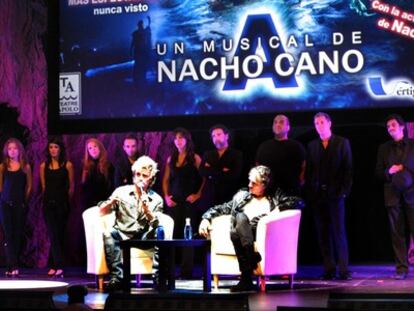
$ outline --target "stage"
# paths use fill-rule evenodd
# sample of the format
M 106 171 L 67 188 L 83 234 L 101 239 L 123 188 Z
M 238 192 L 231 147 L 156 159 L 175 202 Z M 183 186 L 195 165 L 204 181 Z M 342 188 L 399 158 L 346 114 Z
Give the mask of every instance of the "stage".
M 276 310 L 277 306 L 327 308 L 330 295 L 337 294 L 341 295 L 374 294 L 378 297 L 388 295 L 408 294 L 414 296 L 414 275 L 410 273 L 406 280 L 398 281 L 392 278 L 394 271 L 394 265 L 355 265 L 350 267 L 353 273 L 353 281 L 324 281 L 317 279 L 323 269 L 318 266 L 301 266 L 295 278 L 294 289 L 290 291 L 287 279 L 273 278 L 267 281 L 267 293 L 251 293 L 247 295 L 249 310 Z M 81 268 L 72 268 L 67 270 L 64 278 L 52 279 L 46 276 L 47 271 L 38 269 L 22 269 L 20 277 L 12 279 L 4 277 L 0 277 L 0 293 L 8 285 L 4 282 L 31 280 L 66 282 L 67 286 L 60 285 L 54 290 L 53 302 L 57 309 L 63 309 L 67 304 L 67 298 L 66 291 L 68 286 L 75 285 L 84 285 L 88 287 L 89 294 L 85 298 L 85 304 L 96 310 L 103 310 L 108 294 L 97 290 L 95 286 L 95 277 L 82 272 Z M 208 295 L 220 298 L 228 297 L 233 295 L 229 289 L 238 280 L 221 277 L 218 291 L 213 290 L 211 294 L 202 293 L 203 284 L 201 280 L 176 280 L 177 289 L 167 294 L 159 294 L 152 290 L 151 281 L 144 276 L 142 282 L 142 288 L 132 288 L 131 293 L 135 301 L 142 300 L 146 297 L 159 297 L 161 301 L 165 296 L 169 299 L 189 295 L 194 299 L 205 300 Z M 4 275 L 4 269 L 0 272 Z

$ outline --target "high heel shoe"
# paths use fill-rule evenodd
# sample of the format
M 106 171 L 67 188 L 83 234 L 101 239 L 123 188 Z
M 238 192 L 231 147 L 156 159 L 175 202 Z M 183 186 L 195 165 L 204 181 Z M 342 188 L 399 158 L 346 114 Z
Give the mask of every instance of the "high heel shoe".
M 58 277 L 63 278 L 64 276 L 64 271 L 61 269 L 57 269 L 55 274 L 53 275 L 56 277 Z
M 52 268 L 48 271 L 47 275 L 50 277 L 54 276 L 56 272 L 56 270 Z

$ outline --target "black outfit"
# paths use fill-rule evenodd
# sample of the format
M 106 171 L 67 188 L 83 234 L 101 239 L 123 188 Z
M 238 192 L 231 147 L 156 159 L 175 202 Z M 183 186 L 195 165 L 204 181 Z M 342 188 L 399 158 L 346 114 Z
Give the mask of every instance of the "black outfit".
M 384 183 L 384 202 L 388 212 L 391 232 L 391 237 L 396 264 L 397 273 L 407 273 L 409 268 L 407 250 L 407 238 L 409 241 L 409 236 L 406 236 L 407 226 L 410 234 L 414 235 L 414 189 L 413 185 L 404 190 L 398 189 L 392 182 L 392 177 L 388 172 L 391 166 L 395 164 L 402 164 L 407 171 L 412 175 L 414 171 L 414 140 L 409 139 L 405 139 L 399 142 L 389 141 L 381 145 L 378 150 L 376 169 L 376 174 Z
M 271 139 L 264 142 L 258 148 L 256 155 L 256 164 L 261 165 L 265 165 L 271 169 L 273 184 L 272 189 L 280 188 L 288 194 L 295 195 L 300 195 L 301 186 L 300 183 L 300 175 L 302 170 L 302 166 L 306 156 L 304 147 L 299 142 L 290 139 L 282 140 Z
M 44 204 L 44 214 L 51 244 L 51 250 L 53 261 L 53 267 L 61 269 L 63 266 L 64 240 L 69 211 L 69 198 L 68 194 L 69 186 L 69 177 L 65 162 L 57 169 L 50 169 L 48 164 L 45 162 L 45 188 L 43 204 Z
M 5 169 L 3 173 L 3 189 L 0 195 L 0 216 L 5 238 L 5 247 L 8 270 L 10 271 L 18 268 L 19 255 L 22 245 L 22 240 L 24 228 L 26 210 L 25 209 L 25 196 L 27 180 L 27 176 L 22 169 L 15 171 L 10 171 Z
M 133 184 L 133 179 L 132 172 L 131 168 L 133 163 L 130 162 L 128 158 L 124 153 L 115 164 L 114 184 L 115 188 L 119 187 L 124 185 Z
M 234 196 L 232 200 L 223 204 L 212 207 L 203 214 L 202 218 L 211 221 L 212 219 L 221 215 L 231 215 L 231 224 L 230 233 L 242 275 L 242 281 L 251 282 L 251 275 L 260 260 L 260 254 L 255 253 L 253 245 L 255 238 L 255 234 L 259 220 L 266 215 L 260 215 L 249 220 L 244 211 L 244 206 L 254 198 L 248 190 L 244 189 L 240 189 Z M 267 196 L 270 206 L 270 211 L 277 209 L 281 211 L 288 209 L 299 209 L 303 207 L 303 202 L 299 197 L 291 196 L 287 196 L 281 189 L 277 189 L 274 196 Z
M 82 194 L 81 198 L 82 202 L 82 206 L 84 210 L 91 207 L 95 206 L 101 201 L 105 200 L 109 197 L 113 190 L 113 175 L 114 170 L 112 164 L 109 165 L 108 172 L 108 178 L 103 174 L 98 171 L 98 161 L 93 161 L 95 162 L 91 170 L 88 174 L 85 181 L 82 185 Z
M 197 202 L 193 203 L 186 202 L 186 199 L 189 195 L 197 193 L 201 185 L 201 178 L 195 164 L 190 164 L 186 162 L 182 166 L 178 167 L 174 164 L 170 162 L 169 191 L 169 195 L 171 195 L 173 201 L 177 203 L 177 205 L 173 207 L 169 207 L 169 213 L 174 220 L 174 227 L 173 238 L 178 239 L 184 239 L 184 233 L 185 219 L 190 217 L 192 228 L 195 228 L 198 223 L 198 219 L 196 219 L 196 206 Z M 194 255 L 193 248 L 183 248 L 181 259 L 181 275 L 187 277 L 191 277 L 194 263 Z
M 231 148 L 227 148 L 220 158 L 217 150 L 211 150 L 204 153 L 200 168 L 200 173 L 206 180 L 203 190 L 202 205 L 208 208 L 214 205 L 220 204 L 229 201 L 234 193 L 239 189 L 239 181 L 243 165 L 242 154 L 240 151 Z M 223 167 L 229 169 L 228 171 L 223 171 Z
M 345 138 L 333 134 L 329 140 L 326 150 L 322 145 L 322 141 L 318 139 L 311 141 L 308 146 L 308 155 L 306 167 L 306 179 L 307 197 L 314 214 L 319 243 L 323 259 L 325 274 L 335 276 L 336 272 L 336 263 L 337 261 L 340 276 L 346 276 L 348 273 L 348 247 L 345 224 L 345 208 L 344 201 L 345 197 L 349 195 L 352 183 L 352 156 L 349 141 Z M 336 261 L 334 249 L 336 252 Z

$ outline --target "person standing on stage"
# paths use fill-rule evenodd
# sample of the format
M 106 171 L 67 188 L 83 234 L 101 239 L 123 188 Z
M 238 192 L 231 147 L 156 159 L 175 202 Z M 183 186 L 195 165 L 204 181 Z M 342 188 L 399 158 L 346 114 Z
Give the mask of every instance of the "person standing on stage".
M 174 130 L 174 138 L 172 151 L 171 155 L 167 158 L 165 170 L 162 183 L 165 202 L 168 208 L 168 212 L 174 220 L 174 230 L 173 237 L 176 239 L 184 239 L 184 233 L 185 219 L 190 218 L 193 229 L 198 222 L 196 210 L 196 204 L 200 197 L 203 190 L 204 183 L 198 171 L 201 161 L 200 156 L 194 152 L 194 147 L 190 133 L 185 128 L 178 128 Z M 193 273 L 194 256 L 194 252 L 193 248 L 183 248 L 181 256 L 181 276 L 185 278 L 191 278 Z
M 139 156 L 138 149 L 138 143 L 137 138 L 131 135 L 127 135 L 123 140 L 123 154 L 118 160 L 115 165 L 115 173 L 114 184 L 115 188 L 124 185 L 128 184 L 132 184 L 132 172 L 131 168 L 133 164 Z
M 390 226 L 392 244 L 396 263 L 396 270 L 395 279 L 402 280 L 407 277 L 409 266 L 407 245 L 414 232 L 414 187 L 413 183 L 414 163 L 414 140 L 405 137 L 405 123 L 402 117 L 396 114 L 387 117 L 386 122 L 386 127 L 391 139 L 379 147 L 377 157 L 376 174 L 384 183 L 384 202 L 387 209 Z
M 324 270 L 323 279 L 329 280 L 336 279 L 336 269 L 338 264 L 339 273 L 338 278 L 341 280 L 351 280 L 351 274 L 348 268 L 348 245 L 345 224 L 345 199 L 349 194 L 351 189 L 353 169 L 351 148 L 348 139 L 333 134 L 331 128 L 332 123 L 329 115 L 320 111 L 314 117 L 314 125 L 319 137 L 309 143 L 307 152 L 306 175 L 306 185 L 308 202 L 314 214 L 320 249 L 322 254 Z
M 20 252 L 22 245 L 22 240 L 25 220 L 25 216 L 27 211 L 26 204 L 32 189 L 32 174 L 30 165 L 26 162 L 26 158 L 24 148 L 21 142 L 15 138 L 11 138 L 6 141 L 3 150 L 3 161 L 0 165 L 0 219 L 4 232 L 7 267 L 6 276 L 15 277 L 19 275 L 18 265 Z
M 273 126 L 274 139 L 267 140 L 260 145 L 256 154 L 256 165 L 264 165 L 269 167 L 272 170 L 273 182 L 271 189 L 281 188 L 285 193 L 292 195 L 300 195 L 302 186 L 304 182 L 305 162 L 305 148 L 298 142 L 288 138 L 290 127 L 289 119 L 285 115 L 279 114 L 274 117 Z
M 94 138 L 91 138 L 86 141 L 81 182 L 82 186 L 81 198 L 82 206 L 84 210 L 93 206 L 96 206 L 100 201 L 104 200 L 109 196 L 113 189 L 113 167 L 107 158 L 107 153 L 105 148 L 99 140 Z
M 105 232 L 104 237 L 105 254 L 111 277 L 106 289 L 110 291 L 120 290 L 123 276 L 121 257 L 120 241 L 127 239 L 152 239 L 156 238 L 156 229 L 159 225 L 159 216 L 163 209 L 163 200 L 151 187 L 155 182 L 156 174 L 158 171 L 156 162 L 147 156 L 142 156 L 132 165 L 133 181 L 133 185 L 126 185 L 116 188 L 109 198 L 98 205 L 101 215 L 106 215 L 114 210 L 116 217 L 114 226 Z M 158 286 L 158 247 L 154 251 L 153 263 L 154 281 L 156 286 Z
M 203 206 L 209 207 L 229 201 L 232 197 L 239 187 L 239 181 L 243 164 L 242 153 L 238 150 L 234 149 L 229 146 L 229 142 L 230 136 L 229 131 L 224 125 L 216 124 L 210 130 L 210 136 L 215 148 L 204 153 L 200 167 L 200 174 L 205 178 L 206 182 L 203 192 Z
M 41 163 L 40 168 L 40 178 L 43 197 L 43 204 L 45 220 L 49 235 L 51 246 L 51 252 L 53 260 L 53 265 L 48 272 L 48 276 L 64 277 L 63 264 L 64 241 L 66 226 L 70 208 L 69 201 L 74 192 L 74 171 L 72 163 L 66 159 L 65 147 L 62 141 L 56 137 L 51 137 L 48 142 L 46 153 L 46 161 Z

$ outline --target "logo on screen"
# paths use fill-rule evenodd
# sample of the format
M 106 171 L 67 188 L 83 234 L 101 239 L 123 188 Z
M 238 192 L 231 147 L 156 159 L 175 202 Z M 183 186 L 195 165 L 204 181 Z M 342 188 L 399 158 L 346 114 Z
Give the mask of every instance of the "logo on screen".
M 59 80 L 59 99 L 60 115 L 79 115 L 82 113 L 81 96 L 81 72 L 76 72 L 74 73 L 60 73 Z
M 374 97 L 379 98 L 387 99 L 391 97 L 394 98 L 414 99 L 414 84 L 410 81 L 404 78 L 393 79 L 384 85 L 382 76 L 377 76 L 367 78 L 367 85 L 369 90 Z
M 271 14 L 254 14 L 248 15 L 241 32 L 240 39 L 233 57 L 237 57 L 243 60 L 247 59 L 253 55 L 261 57 L 261 61 L 257 62 L 254 58 L 248 64 L 248 70 L 241 70 L 241 73 L 246 72 L 258 72 L 261 74 L 257 76 L 251 74 L 249 78 L 246 74 L 241 74 L 240 77 L 229 76 L 226 80 L 223 87 L 223 91 L 234 90 L 241 90 L 245 89 L 248 80 L 253 78 L 257 79 L 262 78 L 271 78 L 273 83 L 274 88 L 284 88 L 299 87 L 293 72 L 292 74 L 283 76 L 276 73 L 273 66 L 273 62 L 279 54 L 286 53 L 282 44 L 278 44 L 276 48 L 270 48 L 269 43 L 272 38 L 279 38 L 279 34 L 272 18 Z M 289 61 L 285 59 L 281 62 L 281 67 L 285 69 L 290 67 Z M 248 49 L 243 48 L 244 42 L 249 42 Z M 256 70 L 261 66 L 260 70 Z

